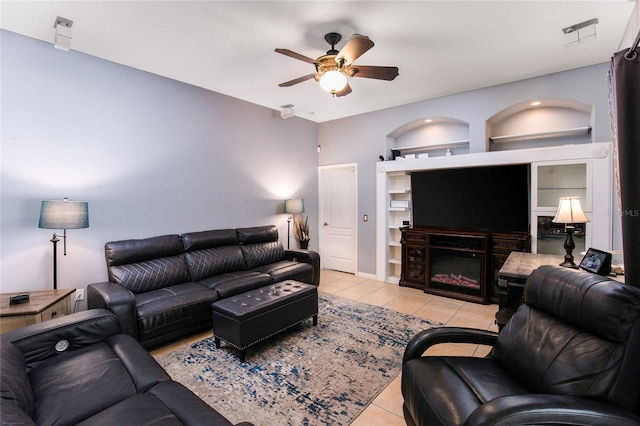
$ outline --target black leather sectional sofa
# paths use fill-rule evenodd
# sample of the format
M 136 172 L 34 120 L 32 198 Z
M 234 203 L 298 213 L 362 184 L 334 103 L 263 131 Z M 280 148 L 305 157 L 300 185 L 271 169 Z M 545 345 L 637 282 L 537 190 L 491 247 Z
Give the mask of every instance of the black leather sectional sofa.
M 0 424 L 7 425 L 151 425 L 231 426 L 233 424 L 182 385 L 174 381 L 143 347 L 130 336 L 120 333 L 120 325 L 116 316 L 106 310 L 88 310 L 28 326 L 3 334 L 0 340 L 0 383 L 2 397 L 0 401 Z M 251 423 L 241 423 L 242 426 L 251 426 Z
M 204 231 L 175 235 L 166 235 L 143 239 L 110 242 L 105 245 L 105 251 L 109 281 L 88 285 L 87 296 L 89 309 L 101 308 L 110 310 L 120 319 L 123 333 L 129 334 L 141 342 L 144 347 L 149 348 L 197 331 L 211 328 L 212 314 L 211 305 L 214 301 L 286 280 L 292 280 L 319 285 L 320 259 L 316 252 L 305 250 L 285 250 L 279 241 L 277 227 L 269 226 Z

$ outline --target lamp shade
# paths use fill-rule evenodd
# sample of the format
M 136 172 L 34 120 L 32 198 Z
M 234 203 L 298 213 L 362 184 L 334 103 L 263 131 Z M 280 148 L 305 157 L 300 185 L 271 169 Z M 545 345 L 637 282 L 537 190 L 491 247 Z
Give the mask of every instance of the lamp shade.
M 284 205 L 284 209 L 286 214 L 300 214 L 305 212 L 304 205 L 304 200 L 300 198 L 294 198 L 287 200 L 285 200 Z
M 66 198 L 62 201 L 42 201 L 39 223 L 39 228 L 50 229 L 77 229 L 89 227 L 88 208 L 88 202 L 70 201 Z
M 559 205 L 555 216 L 552 222 L 557 223 L 584 223 L 589 222 L 589 219 L 584 212 L 581 206 L 579 197 L 561 197 L 559 200 Z

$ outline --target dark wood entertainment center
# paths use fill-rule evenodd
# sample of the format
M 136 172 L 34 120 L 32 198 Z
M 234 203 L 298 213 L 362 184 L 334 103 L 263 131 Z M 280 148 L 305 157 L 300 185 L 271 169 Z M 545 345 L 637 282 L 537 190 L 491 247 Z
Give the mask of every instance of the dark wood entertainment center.
M 401 231 L 402 261 L 400 286 L 416 288 L 428 293 L 479 303 L 498 303 L 500 298 L 504 293 L 497 285 L 498 272 L 512 251 L 530 252 L 530 234 L 522 232 L 501 232 L 477 231 L 443 228 L 417 227 L 403 227 Z

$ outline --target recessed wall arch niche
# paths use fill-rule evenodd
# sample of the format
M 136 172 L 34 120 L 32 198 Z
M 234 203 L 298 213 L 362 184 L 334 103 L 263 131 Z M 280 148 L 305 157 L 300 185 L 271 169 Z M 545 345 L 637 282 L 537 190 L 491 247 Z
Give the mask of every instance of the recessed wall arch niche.
M 486 151 L 501 151 L 506 150 L 589 143 L 593 143 L 592 127 L 594 118 L 592 105 L 569 99 L 557 98 L 543 98 L 524 101 L 506 108 L 488 119 L 486 123 Z
M 397 128 L 387 135 L 386 142 L 387 149 L 385 154 L 386 160 L 408 160 L 416 158 L 435 157 L 439 156 L 465 154 L 469 153 L 469 123 L 458 119 L 447 117 L 425 117 L 407 123 Z

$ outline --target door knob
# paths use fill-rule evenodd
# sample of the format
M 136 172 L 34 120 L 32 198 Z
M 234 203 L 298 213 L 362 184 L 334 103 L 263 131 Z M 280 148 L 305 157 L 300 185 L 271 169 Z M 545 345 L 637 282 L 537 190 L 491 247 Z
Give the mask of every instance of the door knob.
M 322 224 L 326 227 L 327 225 L 328 227 L 328 223 L 324 222 L 326 223 Z

